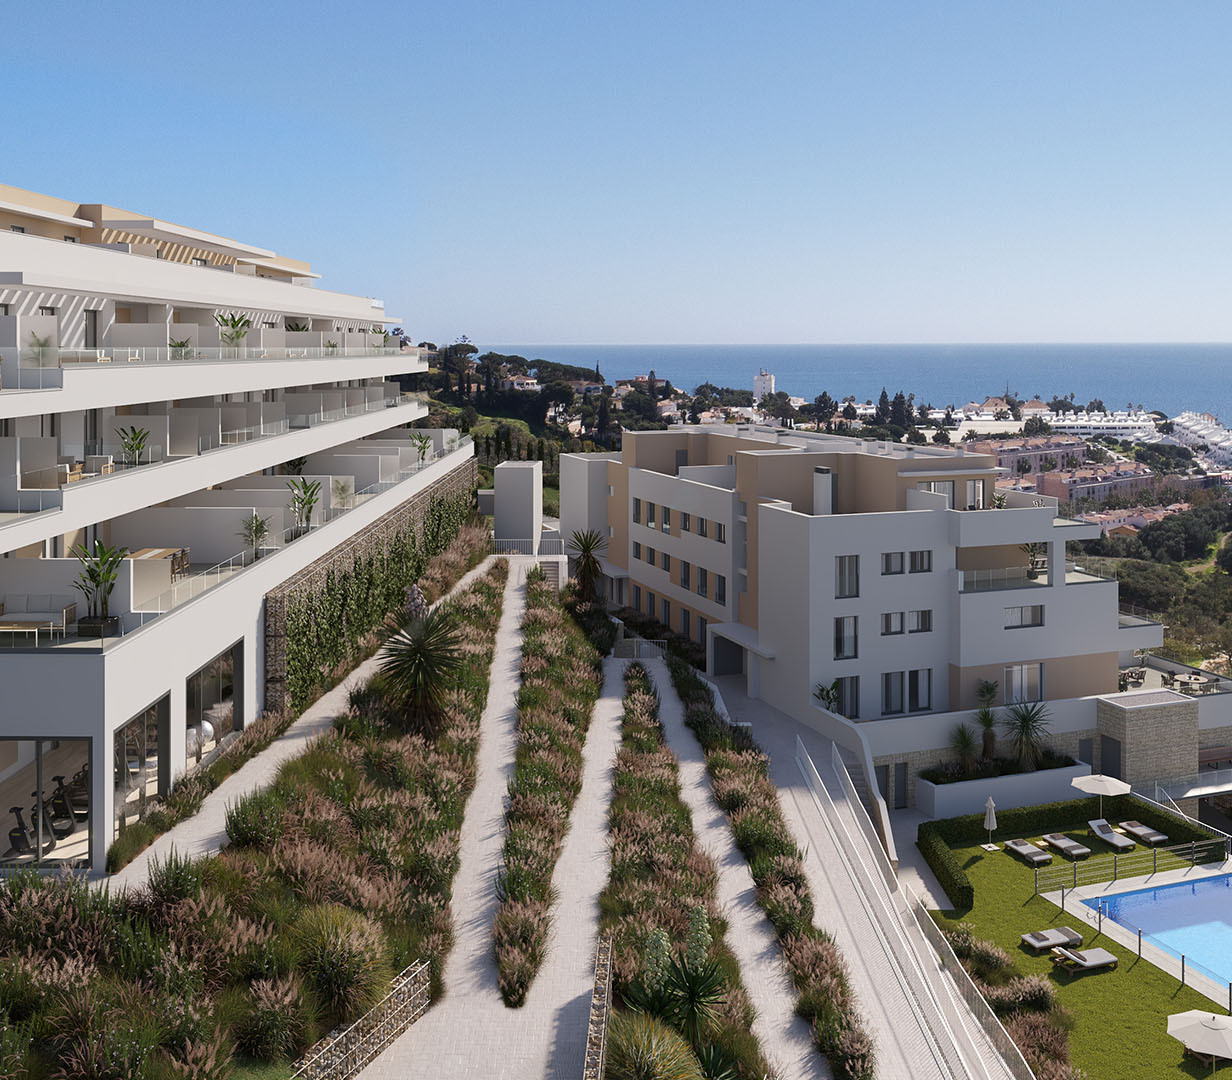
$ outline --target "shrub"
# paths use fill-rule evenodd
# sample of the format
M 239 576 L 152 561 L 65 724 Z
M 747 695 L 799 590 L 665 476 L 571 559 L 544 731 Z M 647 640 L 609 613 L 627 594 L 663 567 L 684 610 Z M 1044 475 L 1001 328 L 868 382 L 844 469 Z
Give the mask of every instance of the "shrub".
M 1055 988 L 1052 982 L 1040 975 L 1014 977 L 1005 985 L 984 987 L 982 993 L 997 1014 L 1002 1017 L 1020 1012 L 1049 1013 L 1055 1005 Z
M 923 822 L 917 828 L 917 846 L 953 906 L 957 910 L 968 910 L 974 905 L 974 890 L 969 878 L 948 844 L 936 827 L 937 822 Z
M 295 925 L 295 940 L 299 957 L 299 968 L 307 983 L 326 1009 L 344 1019 L 349 1020 L 361 1015 L 377 1003 L 387 990 L 392 975 L 387 957 L 388 945 L 378 927 L 361 914 L 337 904 L 323 904 L 305 908 Z
M 268 850 L 280 839 L 285 827 L 285 816 L 282 800 L 273 789 L 249 794 L 227 808 L 225 822 L 226 831 L 232 843 L 240 847 L 251 847 L 260 850 Z
M 161 906 L 170 906 L 185 900 L 195 900 L 200 896 L 202 887 L 202 867 L 201 862 L 179 854 L 173 847 L 163 860 L 155 859 L 150 861 L 147 889 L 154 903 Z
M 616 1013 L 611 1016 L 608 1036 L 606 1077 L 610 1080 L 704 1080 L 700 1065 L 688 1043 L 672 1028 L 652 1016 L 638 1013 Z
M 125 828 L 108 847 L 106 859 L 106 868 L 108 873 L 115 873 L 129 863 L 159 835 L 159 831 L 146 822 L 140 821 Z
M 255 980 L 245 1000 L 243 1012 L 234 1025 L 237 1048 L 250 1057 L 273 1061 L 292 1059 L 311 1043 L 315 1028 L 315 1008 L 296 976 Z

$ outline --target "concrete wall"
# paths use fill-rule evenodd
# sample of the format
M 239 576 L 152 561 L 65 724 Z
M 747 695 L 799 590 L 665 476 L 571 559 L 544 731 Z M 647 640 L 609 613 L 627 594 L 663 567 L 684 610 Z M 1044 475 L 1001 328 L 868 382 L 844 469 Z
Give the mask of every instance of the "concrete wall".
M 498 540 L 529 540 L 533 542 L 533 551 L 537 551 L 538 542 L 542 532 L 542 461 L 520 462 L 507 461 L 497 465 L 494 470 L 494 537 Z
M 1071 799 L 1081 795 L 1072 786 L 1072 779 L 1091 774 L 1091 765 L 1081 763 L 1070 767 L 939 785 L 920 778 L 916 780 L 915 807 L 929 818 L 939 819 L 983 812 L 990 795 L 999 811 Z

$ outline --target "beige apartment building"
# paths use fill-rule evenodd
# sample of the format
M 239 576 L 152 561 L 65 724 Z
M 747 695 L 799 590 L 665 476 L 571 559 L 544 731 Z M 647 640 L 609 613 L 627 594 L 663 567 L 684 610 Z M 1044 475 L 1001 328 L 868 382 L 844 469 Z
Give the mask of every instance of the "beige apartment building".
M 1162 627 L 1140 620 L 1130 625 L 1119 616 L 1117 584 L 1066 562 L 1066 542 L 1096 538 L 1099 526 L 1058 517 L 1056 499 L 1010 491 L 1006 508 L 993 508 L 996 459 L 957 448 L 921 447 L 762 428 L 725 426 L 657 432 L 625 432 L 620 453 L 561 456 L 562 535 L 593 527 L 608 538 L 602 586 L 613 606 L 629 605 L 705 646 L 710 675 L 741 675 L 748 693 L 803 721 L 817 716 L 816 685 L 836 686 L 839 713 L 877 747 L 875 767 L 886 798 L 905 806 L 918 768 L 942 759 L 958 715 L 977 705 L 976 690 L 982 679 L 999 683 L 999 703 L 1088 699 L 1117 692 L 1119 661 L 1162 640 Z

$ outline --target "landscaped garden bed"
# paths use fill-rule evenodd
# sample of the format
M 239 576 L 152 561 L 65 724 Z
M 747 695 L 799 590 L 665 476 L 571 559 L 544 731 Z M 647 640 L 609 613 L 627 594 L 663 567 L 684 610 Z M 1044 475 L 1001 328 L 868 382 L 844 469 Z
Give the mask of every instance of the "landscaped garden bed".
M 527 603 L 523 623 L 521 682 L 518 698 L 517 748 L 506 816 L 507 831 L 497 884 L 499 903 L 494 930 L 494 948 L 502 997 L 509 1006 L 521 1006 L 544 959 L 550 931 L 551 879 L 582 781 L 583 746 L 602 679 L 602 658 L 538 568 L 527 575 Z
M 709 1076 L 724 1075 L 760 1080 L 768 1070 L 751 1028 L 753 1013 L 733 954 L 723 941 L 726 926 L 716 902 L 717 872 L 712 860 L 698 846 L 689 809 L 679 797 L 678 761 L 665 744 L 655 689 L 643 666 L 634 663 L 626 670 L 621 745 L 615 764 L 609 820 L 610 878 L 600 898 L 600 932 L 612 934 L 613 999 L 648 1019 L 613 1018 L 608 1060 L 622 1061 L 631 1056 L 633 1045 L 656 1035 L 665 1052 L 696 1068 L 697 1059 L 706 1062 Z M 653 1021 L 667 1029 L 667 1033 L 648 1027 Z M 647 1071 L 633 1075 L 669 1075 Z M 672 1030 L 686 1045 L 671 1037 Z
M 53 1074 L 118 1080 L 213 1079 L 231 1075 L 236 1056 L 276 1063 L 296 1058 L 323 1033 L 362 1014 L 382 996 L 395 972 L 420 959 L 432 966 L 434 994 L 452 938 L 449 904 L 465 805 L 474 784 L 476 752 L 506 568 L 502 563 L 447 605 L 436 626 L 448 630 L 451 662 L 437 666 L 431 724 L 420 704 L 399 693 L 395 672 L 380 677 L 354 699 L 352 712 L 302 755 L 284 764 L 273 787 L 238 802 L 227 815 L 230 846 L 217 856 L 192 861 L 173 856 L 151 868 L 148 886 L 118 896 L 92 888 L 82 879 L 24 874 L 0 882 L 0 1075 L 40 1077 Z M 245 1062 L 245 1076 L 268 1075 L 260 1066 Z
M 1084 1074 L 1094 1080 L 1157 1080 L 1162 1076 L 1204 1075 L 1208 1071 L 1182 1058 L 1182 1045 L 1166 1034 L 1166 1016 L 1192 1008 L 1215 1011 L 1210 1000 L 1090 926 L 1034 893 L 1033 869 L 1005 851 L 987 852 L 980 845 L 988 840 L 981 814 L 921 824 L 918 844 L 955 908 L 934 914 L 959 953 L 1041 1080 L 1058 1080 Z M 1086 821 L 1102 816 L 1109 820 L 1136 819 L 1164 831 L 1175 844 L 1210 839 L 1210 834 L 1176 816 L 1127 796 L 1105 798 L 1101 816 L 1098 798 L 1084 799 L 1000 813 L 994 839 L 1017 838 L 1038 839 L 1043 833 L 1062 832 L 1091 848 L 1093 861 L 1113 850 L 1091 833 Z M 1120 958 L 1118 968 L 1074 976 L 1055 974 L 1048 953 L 1038 956 L 1021 946 L 1021 934 L 1066 924 L 1084 934 L 1084 947 L 1104 948 Z M 1082 1073 L 1071 1073 L 1060 1054 L 1068 1036 L 1069 1063 Z M 1067 865 L 1054 853 L 1053 866 Z M 1160 864 L 1175 857 L 1160 853 Z M 974 947 L 974 958 L 962 950 Z M 1052 1005 L 1043 1008 L 1050 992 Z
M 766 756 L 748 733 L 730 726 L 716 712 L 710 688 L 687 662 L 674 656 L 667 661 L 674 685 L 685 707 L 686 722 L 703 747 L 716 801 L 727 812 L 738 847 L 748 860 L 762 907 L 774 925 L 787 965 L 799 994 L 797 1012 L 811 1024 L 814 1041 L 828 1060 L 834 1076 L 843 1080 L 867 1080 L 875 1075 L 874 1048 L 849 983 L 846 965 L 832 937 L 814 925 L 814 907 L 800 852 L 783 815 L 774 783 L 770 780 Z
M 334 660 L 329 681 L 321 677 L 311 698 L 298 710 L 268 710 L 238 733 L 210 763 L 178 781 L 165 801 L 140 820 L 122 829 L 107 850 L 107 871 L 112 874 L 123 868 L 164 832 L 198 812 L 206 796 L 213 792 L 223 781 L 282 734 L 315 697 L 344 678 L 358 663 L 374 654 L 397 619 L 392 613 L 400 609 L 405 595 L 404 570 L 377 590 L 371 581 L 366 587 L 373 598 L 370 620 L 341 658 Z M 488 554 L 488 532 L 475 525 L 457 525 L 459 505 L 441 503 L 441 508 L 429 513 L 421 545 L 417 549 L 412 536 L 409 553 L 404 553 L 411 569 L 422 568 L 419 584 L 429 604 L 437 601 Z M 362 574 L 376 573 L 374 564 Z

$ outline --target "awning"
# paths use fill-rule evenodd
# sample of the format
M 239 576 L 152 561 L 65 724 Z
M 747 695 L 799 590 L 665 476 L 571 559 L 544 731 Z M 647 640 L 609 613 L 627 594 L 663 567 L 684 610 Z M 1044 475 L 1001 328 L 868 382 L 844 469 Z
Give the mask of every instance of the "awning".
M 16 203 L 0 200 L 0 209 L 14 214 L 76 227 L 94 228 L 93 221 L 38 208 L 31 207 L 25 204 Z
M 238 263 L 252 265 L 268 269 L 272 269 L 296 277 L 319 279 L 322 275 L 306 270 L 301 270 L 286 266 L 270 259 L 247 257 L 236 258 Z
M 736 622 L 729 622 L 712 625 L 710 629 L 715 635 L 724 638 L 764 659 L 774 659 L 775 655 L 773 651 L 760 645 L 757 631 L 743 624 Z
M 270 250 L 244 244 L 222 236 L 150 218 L 105 219 L 99 223 L 101 227 L 141 236 L 166 243 L 182 245 L 234 257 L 248 256 L 268 259 L 274 257 L 276 253 Z

